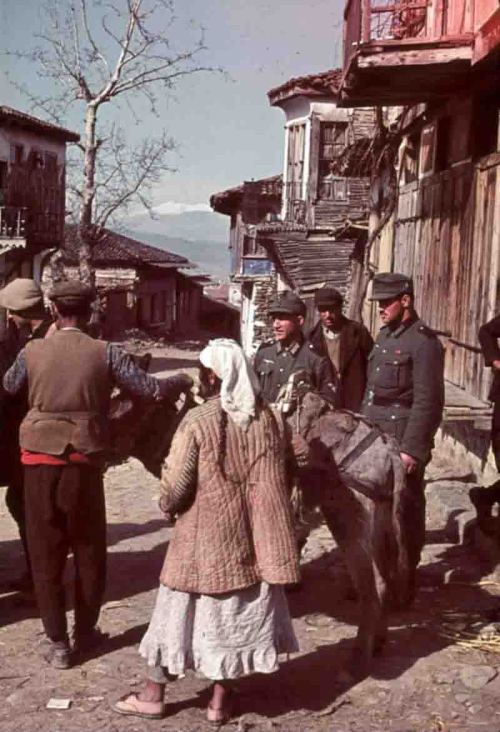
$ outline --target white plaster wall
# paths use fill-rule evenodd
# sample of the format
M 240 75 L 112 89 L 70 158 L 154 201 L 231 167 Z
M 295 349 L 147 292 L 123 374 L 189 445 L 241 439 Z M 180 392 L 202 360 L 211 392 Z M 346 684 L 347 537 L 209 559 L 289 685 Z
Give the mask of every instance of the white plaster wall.
M 289 138 L 289 128 L 294 125 L 305 124 L 304 171 L 301 195 L 302 200 L 306 200 L 310 165 L 311 133 L 311 119 L 313 114 L 322 121 L 339 122 L 348 122 L 351 114 L 350 110 L 337 108 L 335 101 L 329 98 L 319 99 L 312 99 L 306 96 L 298 96 L 283 101 L 278 106 L 283 110 L 286 119 L 285 126 L 285 137 L 283 165 L 283 182 L 284 180 L 282 203 L 281 218 L 285 220 L 287 213 L 286 186 L 287 180 L 287 165 Z

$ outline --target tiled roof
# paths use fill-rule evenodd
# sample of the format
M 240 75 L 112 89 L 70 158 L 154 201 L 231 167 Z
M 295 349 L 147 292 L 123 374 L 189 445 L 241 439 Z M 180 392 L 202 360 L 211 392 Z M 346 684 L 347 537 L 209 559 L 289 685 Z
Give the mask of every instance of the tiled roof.
M 272 89 L 268 93 L 268 97 L 271 105 L 277 104 L 285 99 L 301 95 L 305 96 L 322 97 L 326 96 L 335 97 L 339 94 L 342 76 L 342 69 L 332 69 L 327 71 L 300 77 L 293 78 L 281 85 Z
M 244 194 L 257 187 L 258 196 L 265 196 L 274 197 L 280 199 L 282 194 L 282 180 L 283 176 L 281 174 L 254 181 L 246 181 L 238 186 L 213 194 L 210 198 L 210 205 L 216 212 L 227 214 L 238 208 L 242 201 Z
M 67 129 L 4 105 L 0 107 L 0 124 L 7 124 L 41 132 L 49 136 L 57 138 L 67 142 L 76 142 L 80 140 L 80 135 Z
M 318 285 L 326 280 L 339 289 L 344 289 L 351 264 L 350 260 L 355 244 L 355 240 L 348 240 L 338 241 L 329 237 L 318 239 L 309 239 L 304 235 L 297 233 L 293 234 L 269 235 L 269 238 L 259 238 L 259 242 L 265 247 L 281 273 L 292 288 L 300 291 L 304 288 Z
M 118 233 L 104 229 L 93 250 L 93 261 L 95 265 L 119 265 L 131 267 L 145 265 L 164 267 L 187 267 L 191 265 L 188 259 L 168 251 L 152 246 Z M 77 261 L 77 227 L 71 225 L 65 227 L 65 239 L 63 250 L 65 260 L 72 263 Z

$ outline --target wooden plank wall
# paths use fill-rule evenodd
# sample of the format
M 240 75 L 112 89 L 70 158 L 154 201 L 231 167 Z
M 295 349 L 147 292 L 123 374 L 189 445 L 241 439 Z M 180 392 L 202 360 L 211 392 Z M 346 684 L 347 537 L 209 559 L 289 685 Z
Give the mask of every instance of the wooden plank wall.
M 500 155 L 493 154 L 475 164 L 468 162 L 401 188 L 396 219 L 394 269 L 414 276 L 417 308 L 422 318 L 432 327 L 451 332 L 454 339 L 476 347 L 478 327 L 500 310 L 498 287 L 500 248 L 498 226 L 500 203 Z M 451 340 L 446 343 L 445 376 L 453 383 L 481 399 L 486 399 L 490 381 L 490 370 L 483 367 L 482 357 L 471 349 L 455 344 Z

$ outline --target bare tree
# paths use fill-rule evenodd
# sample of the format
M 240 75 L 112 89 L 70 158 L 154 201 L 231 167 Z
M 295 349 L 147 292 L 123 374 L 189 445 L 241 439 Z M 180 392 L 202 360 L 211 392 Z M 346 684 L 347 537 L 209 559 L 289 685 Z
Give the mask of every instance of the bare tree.
M 128 145 L 122 127 L 106 120 L 104 112 L 124 102 L 138 121 L 137 107 L 158 117 L 159 96 L 170 96 L 181 78 L 210 69 L 197 63 L 198 56 L 205 48 L 203 31 L 188 50 L 175 50 L 170 37 L 176 20 L 173 0 L 46 0 L 43 6 L 44 28 L 38 36 L 39 46 L 29 51 L 10 54 L 36 62 L 41 76 L 52 82 L 50 94 L 42 97 L 25 85 L 13 82 L 30 100 L 34 108 L 41 110 L 58 124 L 63 124 L 72 105 L 82 106 L 84 129 L 78 148 L 80 159 L 69 159 L 68 191 L 70 200 L 76 205 L 79 241 L 79 266 L 81 280 L 93 281 L 92 248 L 104 226 L 133 203 L 139 202 L 149 210 L 151 188 L 165 170 L 171 170 L 166 163 L 175 143 L 165 132 L 158 137 L 148 137 L 136 146 Z

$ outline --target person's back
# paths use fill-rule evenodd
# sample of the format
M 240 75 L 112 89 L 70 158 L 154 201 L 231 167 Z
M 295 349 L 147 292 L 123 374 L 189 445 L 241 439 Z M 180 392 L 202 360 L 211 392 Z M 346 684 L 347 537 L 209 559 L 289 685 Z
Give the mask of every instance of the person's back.
M 179 492 L 179 473 L 196 472 L 196 495 L 188 489 L 184 499 L 178 492 L 177 499 L 185 510 L 178 518 L 175 535 L 171 540 L 161 579 L 168 585 L 184 591 L 195 591 L 208 594 L 226 592 L 264 580 L 270 583 L 287 584 L 298 579 L 289 501 L 284 474 L 284 444 L 276 418 L 269 408 L 260 408 L 246 430 L 240 428 L 222 411 L 220 399 L 214 399 L 188 413 L 181 427 L 168 458 L 162 478 L 165 488 Z
M 29 389 L 29 411 L 22 424 L 20 433 L 21 447 L 26 450 L 57 455 L 62 454 L 71 445 L 77 452 L 90 453 L 102 451 L 107 445 L 106 422 L 112 384 L 109 371 L 106 343 L 93 339 L 81 331 L 74 329 L 57 330 L 49 339 L 34 341 L 28 344 L 25 350 Z

